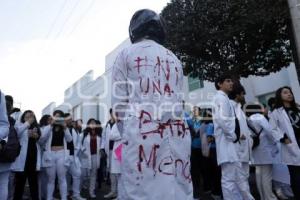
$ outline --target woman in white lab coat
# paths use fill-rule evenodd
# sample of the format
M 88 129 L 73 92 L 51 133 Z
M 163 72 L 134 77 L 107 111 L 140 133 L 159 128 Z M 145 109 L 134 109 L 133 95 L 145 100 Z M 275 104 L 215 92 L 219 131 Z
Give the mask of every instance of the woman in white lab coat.
M 58 178 L 58 180 L 61 198 L 63 200 L 67 200 L 67 191 L 66 172 L 70 162 L 69 150 L 67 148 L 67 142 L 72 142 L 72 137 L 69 131 L 66 127 L 66 124 L 64 118 L 64 114 L 61 110 L 56 110 L 53 114 L 53 120 L 51 124 L 47 126 L 42 129 L 42 135 L 40 139 L 41 145 L 44 145 L 44 148 L 42 160 L 42 167 L 46 167 L 47 179 L 48 177 L 47 190 L 47 200 L 52 200 L 53 196 L 56 174 Z
M 38 188 L 38 171 L 40 170 L 41 158 L 41 150 L 38 141 L 41 135 L 41 132 L 33 112 L 27 109 L 21 117 L 20 123 L 19 121 L 15 126 L 21 146 L 21 150 L 19 155 L 16 159 L 14 163 L 12 164 L 11 169 L 15 174 L 15 184 L 14 199 L 22 199 L 23 194 L 25 185 L 27 178 L 29 183 L 31 196 L 32 199 L 39 199 Z
M 117 123 L 114 123 L 110 131 L 109 135 L 107 135 L 109 141 L 113 141 L 113 148 L 111 152 L 110 163 L 110 168 L 109 168 L 111 183 L 111 192 L 104 196 L 104 198 L 116 198 L 118 195 L 118 184 L 121 174 L 121 159 L 120 154 L 121 156 L 122 142 L 122 138 L 117 126 Z M 119 152 L 119 153 L 117 152 L 118 150 Z
M 276 145 L 276 141 L 273 135 L 270 124 L 263 114 L 263 107 L 259 104 L 248 104 L 246 107 L 246 114 L 248 118 L 247 122 L 250 130 L 251 130 L 254 143 L 252 149 L 252 164 L 254 164 L 256 169 L 256 182 L 259 193 L 261 199 L 268 200 L 275 200 L 277 199 L 272 190 L 272 166 L 277 155 L 278 149 Z
M 81 141 L 82 143 L 80 155 L 81 165 L 82 169 L 88 171 L 89 179 L 89 193 L 91 198 L 96 198 L 95 191 L 97 175 L 97 171 L 100 166 L 100 154 L 101 138 L 98 131 L 97 124 L 95 119 L 91 118 L 92 119 L 89 119 L 87 123 L 87 127 L 83 132 L 82 138 Z
M 295 198 L 296 199 L 300 199 L 300 144 L 300 111 L 299 107 L 296 103 L 291 88 L 284 86 L 286 87 L 279 88 L 276 92 L 276 103 L 275 108 L 271 115 L 270 122 L 275 135 L 276 135 L 277 139 L 280 139 L 281 145 L 281 161 L 285 164 L 287 164 L 289 169 L 291 180 L 291 185 Z

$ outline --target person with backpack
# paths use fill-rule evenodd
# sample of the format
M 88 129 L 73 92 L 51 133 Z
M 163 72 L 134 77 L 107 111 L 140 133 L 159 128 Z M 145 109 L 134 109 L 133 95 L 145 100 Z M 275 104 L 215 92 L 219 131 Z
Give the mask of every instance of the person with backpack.
M 7 141 L 7 139 L 9 132 L 9 124 L 7 111 L 6 106 L 6 101 L 3 93 L 0 90 L 0 157 L 2 153 L 5 145 Z M 2 198 L 5 200 L 7 199 L 8 193 L 8 182 L 9 178 L 10 170 L 11 163 L 4 163 L 0 161 L 0 190 L 1 200 Z
M 60 110 L 55 110 L 53 113 L 53 119 L 50 125 L 47 126 L 42 129 L 42 134 L 40 140 L 41 145 L 44 145 L 44 150 L 42 160 L 42 167 L 46 167 L 47 179 L 48 177 L 47 188 L 47 200 L 53 200 L 53 194 L 55 186 L 55 180 L 57 175 L 59 185 L 61 200 L 67 200 L 67 187 L 66 176 L 67 168 L 70 163 L 70 154 L 67 148 L 67 142 L 72 142 L 72 136 L 67 128 L 64 116 L 64 112 Z
M 88 172 L 89 184 L 89 192 L 90 198 L 96 198 L 95 190 L 96 186 L 97 175 L 97 171 L 100 166 L 100 154 L 101 138 L 98 131 L 97 126 L 96 119 L 92 118 L 88 120 L 87 124 L 87 128 L 83 131 L 83 135 L 81 141 L 81 150 L 80 154 L 81 166 L 84 170 Z
M 264 115 L 263 110 L 264 108 L 259 104 L 249 104 L 245 107 L 246 113 L 248 126 L 252 133 L 253 142 L 252 153 L 252 163 L 255 167 L 256 180 L 256 184 L 259 192 L 260 198 L 264 200 L 278 200 L 272 190 L 272 166 L 277 155 L 278 151 L 277 147 L 277 143 L 273 135 L 270 124 Z
M 14 200 L 22 199 L 23 194 L 26 181 L 28 180 L 31 195 L 31 199 L 35 200 L 39 200 L 38 175 L 38 171 L 40 170 L 41 160 L 41 149 L 38 141 L 41 135 L 41 132 L 33 111 L 27 110 L 22 114 L 20 122 L 15 125 L 18 135 L 19 140 L 21 145 L 21 149 L 20 154 L 12 165 L 11 168 L 15 175 L 15 183 Z

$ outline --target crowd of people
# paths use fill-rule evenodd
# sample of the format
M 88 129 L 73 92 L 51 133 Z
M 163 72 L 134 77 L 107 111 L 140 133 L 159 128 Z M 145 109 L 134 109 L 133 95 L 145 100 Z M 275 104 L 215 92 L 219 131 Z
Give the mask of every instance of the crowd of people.
M 38 122 L 33 111 L 27 110 L 23 112 L 13 107 L 13 97 L 1 93 L 0 114 L 0 200 L 20 200 L 24 194 L 25 183 L 29 183 L 31 200 L 41 199 L 52 200 L 55 189 L 59 188 L 59 195 L 62 200 L 71 199 L 83 200 L 82 191 L 86 190 L 89 198 L 97 198 L 96 190 L 106 178 L 110 180 L 110 192 L 104 195 L 104 199 L 133 200 L 199 200 L 203 192 L 215 199 L 236 200 L 254 200 L 249 184 L 250 167 L 254 165 L 256 185 L 261 200 L 272 200 L 294 196 L 296 200 L 300 200 L 300 109 L 290 88 L 286 86 L 278 89 L 275 97 L 269 100 L 269 109 L 262 104 L 245 102 L 246 91 L 242 85 L 227 74 L 216 77 L 215 85 L 217 92 L 209 107 L 187 105 L 179 94 L 183 94 L 183 73 L 181 63 L 173 53 L 162 46 L 165 36 L 165 30 L 160 18 L 154 11 L 144 9 L 136 12 L 131 19 L 129 30 L 132 45 L 120 52 L 114 64 L 112 73 L 114 88 L 111 102 L 113 106 L 109 111 L 110 119 L 104 126 L 95 118 L 88 119 L 85 126 L 81 119 L 73 119 L 71 114 L 56 109 L 51 115 L 44 115 Z M 156 113 L 156 107 L 164 108 L 162 112 Z M 290 177 L 288 181 L 282 179 Z

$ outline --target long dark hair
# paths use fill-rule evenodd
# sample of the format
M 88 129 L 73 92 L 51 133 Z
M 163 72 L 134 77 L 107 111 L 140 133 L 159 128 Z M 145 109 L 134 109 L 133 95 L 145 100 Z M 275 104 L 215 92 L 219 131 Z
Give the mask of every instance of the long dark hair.
M 32 114 L 34 117 L 34 122 L 30 125 L 29 129 L 33 129 L 36 128 L 37 130 L 37 132 L 40 136 L 41 134 L 40 128 L 36 119 L 36 117 L 33 111 L 29 110 L 27 110 L 22 114 L 21 119 L 21 123 L 25 123 L 25 118 L 26 114 Z
M 290 87 L 286 86 L 280 88 L 276 91 L 275 100 L 275 109 L 277 109 L 283 107 L 284 107 L 283 102 L 281 95 L 281 94 L 284 89 L 288 89 L 291 93 L 293 95 L 293 99 L 291 103 L 291 109 L 296 112 L 299 112 L 299 109 L 295 101 L 294 95 Z
M 89 125 L 93 122 L 95 122 L 97 125 L 97 120 L 93 118 L 90 118 L 87 123 L 87 127 L 84 129 L 83 134 L 82 143 L 83 145 L 84 140 L 87 136 L 88 134 L 92 132 L 92 130 Z M 97 131 L 97 126 L 95 129 L 97 135 L 100 136 L 99 133 L 99 131 Z
M 43 127 L 48 125 L 48 121 L 50 117 L 51 119 L 51 116 L 49 115 L 43 115 L 39 122 L 40 127 Z

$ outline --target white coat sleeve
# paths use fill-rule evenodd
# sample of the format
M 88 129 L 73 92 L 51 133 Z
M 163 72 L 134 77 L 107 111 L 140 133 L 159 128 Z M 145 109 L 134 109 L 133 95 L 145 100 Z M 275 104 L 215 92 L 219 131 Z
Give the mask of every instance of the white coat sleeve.
M 48 140 L 52 131 L 52 127 L 53 126 L 50 125 L 46 126 L 42 128 L 41 129 L 41 135 L 38 142 L 40 145 L 44 145 Z
M 1 91 L 0 102 L 0 140 L 2 140 L 8 136 L 9 130 L 9 125 L 10 127 L 8 120 L 7 112 L 6 107 L 6 103 L 5 98 L 2 92 Z
M 100 149 L 105 149 L 106 137 L 107 139 L 106 131 L 106 127 L 105 127 L 102 134 L 101 141 Z
M 262 120 L 259 120 L 258 123 L 263 130 L 265 131 L 266 135 L 267 138 L 274 143 L 278 142 L 278 141 L 272 131 L 272 128 L 270 124 L 267 119 L 263 117 Z
M 14 126 L 17 132 L 19 139 L 25 131 L 30 127 L 30 124 L 27 122 L 23 123 L 19 122 L 16 122 L 15 126 Z
M 272 115 L 271 113 L 270 116 L 270 120 L 269 122 L 271 127 L 273 138 L 274 136 L 275 141 L 280 141 L 280 139 L 284 137 L 284 134 L 279 127 L 279 118 L 278 120 L 275 112 L 277 111 L 273 111 Z
M 128 72 L 127 74 L 127 68 L 125 52 L 123 51 L 122 51 L 115 60 L 112 71 L 112 81 L 111 86 L 112 84 L 112 89 L 111 104 L 114 111 L 118 116 L 119 120 L 123 120 L 125 116 L 125 112 L 126 112 L 129 94 L 129 87 L 127 79 Z M 122 130 L 119 131 L 122 132 Z
M 228 140 L 233 142 L 234 141 L 237 139 L 235 132 L 235 122 L 234 118 L 230 115 L 230 106 L 229 101 L 227 104 L 225 97 L 224 99 L 219 97 L 215 99 L 215 115 L 214 117 L 217 124 L 221 127 L 226 138 Z
M 71 134 L 68 128 L 66 130 L 65 128 L 65 132 L 64 130 L 65 134 L 64 137 L 66 141 L 67 142 L 71 142 L 73 139 Z

